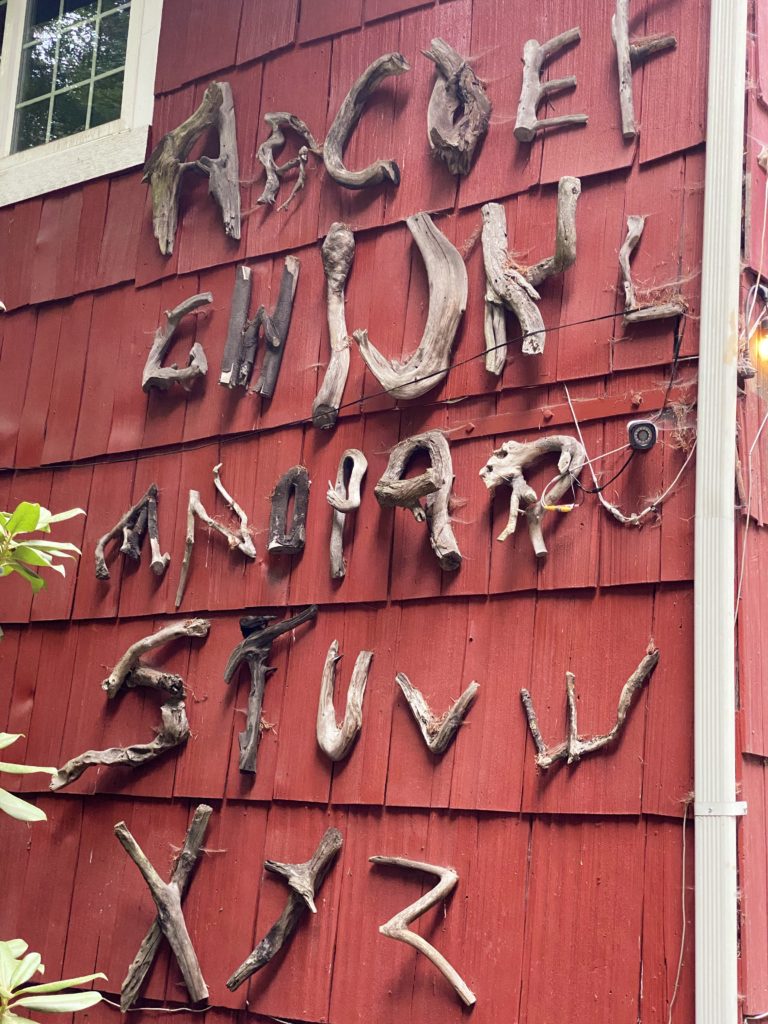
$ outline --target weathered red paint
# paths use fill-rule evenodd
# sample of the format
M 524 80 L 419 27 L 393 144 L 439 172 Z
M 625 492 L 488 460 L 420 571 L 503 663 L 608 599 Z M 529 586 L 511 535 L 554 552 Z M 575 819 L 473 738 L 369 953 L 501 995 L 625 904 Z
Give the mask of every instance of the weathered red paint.
M 204 179 L 185 182 L 173 257 L 159 256 L 139 169 L 0 210 L 0 417 L 0 508 L 25 498 L 89 511 L 55 532 L 82 545 L 83 559 L 33 601 L 19 579 L 0 584 L 0 726 L 27 735 L 11 753 L 32 763 L 57 764 L 87 748 L 149 740 L 160 716 L 157 696 L 129 690 L 108 705 L 99 684 L 129 644 L 170 620 L 203 613 L 213 620 L 210 637 L 159 650 L 149 659 L 184 676 L 192 739 L 140 773 L 91 769 L 62 795 L 45 795 L 46 775 L 15 780 L 49 813 L 47 826 L 1 822 L 0 864 L 19 876 L 0 909 L 0 935 L 22 934 L 44 955 L 51 977 L 104 969 L 113 997 L 155 911 L 145 885 L 113 837 L 112 825 L 124 818 L 158 870 L 166 874 L 197 802 L 215 807 L 203 856 L 185 902 L 186 916 L 211 992 L 210 1024 L 242 1024 L 254 1014 L 314 1022 L 460 1022 L 466 1015 L 441 976 L 411 949 L 379 935 L 378 926 L 426 890 L 428 879 L 368 865 L 372 853 L 397 854 L 455 865 L 461 878 L 452 899 L 416 927 L 450 959 L 479 997 L 472 1021 L 666 1021 L 680 952 L 682 810 L 692 785 L 692 466 L 654 524 L 630 531 L 609 519 L 594 496 L 576 492 L 573 512 L 549 514 L 544 527 L 550 555 L 537 563 L 524 525 L 502 545 L 495 540 L 507 518 L 509 491 L 488 494 L 477 472 L 502 441 L 575 430 L 562 385 L 567 382 L 592 456 L 624 444 L 626 421 L 691 397 L 694 371 L 680 365 L 689 386 L 666 392 L 673 340 L 671 322 L 624 332 L 617 254 L 629 212 L 649 215 L 632 270 L 641 286 L 681 283 L 691 311 L 680 354 L 696 356 L 701 234 L 707 3 L 690 0 L 647 13 L 645 31 L 674 31 L 679 46 L 634 73 L 641 141 L 627 147 L 621 139 L 609 0 L 583 0 L 566 16 L 554 0 L 522 10 L 509 0 L 366 0 L 350 3 L 166 2 L 152 142 L 190 115 L 210 79 L 229 80 L 236 100 L 244 219 L 240 244 L 225 238 Z M 364 328 L 387 357 L 404 359 L 417 347 L 427 312 L 427 276 L 403 219 L 425 209 L 466 258 L 470 302 L 454 346 L 455 369 L 419 403 L 397 403 L 381 392 L 354 350 L 339 424 L 327 435 L 305 424 L 329 350 L 319 243 L 335 218 L 350 222 L 358 246 L 347 289 L 347 329 Z M 392 156 L 403 170 L 400 190 L 341 191 L 312 158 L 305 189 L 286 212 L 254 205 L 263 184 L 255 150 L 267 135 L 264 113 L 289 109 L 323 138 L 352 82 L 385 50 L 402 50 L 413 71 L 380 85 L 347 149 L 349 167 Z M 507 212 L 510 247 L 527 264 L 553 252 L 557 178 L 582 174 L 576 265 L 541 288 L 548 347 L 539 360 L 522 356 L 514 317 L 508 316 L 509 361 L 500 381 L 484 371 L 480 205 L 499 200 Z M 766 541 L 753 527 L 740 618 L 740 689 L 749 816 L 742 853 L 746 1008 L 759 1013 L 767 997 L 761 759 L 767 754 L 759 581 Z M 274 306 L 286 253 L 302 261 L 284 364 L 273 401 L 226 392 L 217 382 L 236 264 L 253 267 L 253 306 Z M 393 446 L 410 433 L 445 428 L 452 443 L 456 536 L 465 560 L 458 574 L 441 574 L 424 528 L 402 509 L 381 509 L 373 492 Z M 469 177 L 457 183 L 429 154 L 424 113 L 434 70 L 418 51 L 440 34 L 473 62 L 495 104 L 491 129 Z M 307 915 L 284 954 L 234 995 L 223 984 L 283 909 L 286 886 L 262 869 L 263 858 L 304 861 L 331 823 L 342 829 L 346 844 L 319 897 L 317 917 Z M 539 776 L 518 690 L 530 688 L 547 741 L 563 737 L 566 670 L 576 674 L 582 732 L 610 729 L 621 687 L 653 636 L 663 657 L 613 750 Z M 238 616 L 259 607 L 282 616 L 316 600 L 319 618 L 274 643 L 256 779 L 238 772 L 237 745 L 248 688 L 246 671 L 227 688 L 222 667 L 239 638 Z M 583 41 L 552 64 L 551 75 L 577 74 L 579 88 L 556 99 L 557 112 L 587 111 L 591 123 L 519 146 L 512 136 L 523 42 L 548 38 L 580 22 Z M 348 760 L 334 766 L 318 751 L 314 734 L 320 674 L 331 639 L 341 646 L 336 703 L 341 711 L 352 666 L 360 649 L 374 650 L 361 734 Z M 204 345 L 211 369 L 189 392 L 143 395 L 140 372 L 163 311 L 200 289 L 214 292 L 212 306 L 180 327 L 168 360 L 183 363 L 193 339 Z M 159 486 L 160 541 L 173 558 L 162 581 L 109 549 L 110 582 L 94 579 L 94 543 L 154 480 Z M 210 472 L 221 461 L 224 484 L 248 513 L 258 554 L 252 564 L 199 524 L 184 603 L 174 611 L 190 487 L 198 490 L 209 514 L 228 519 Z M 329 577 L 326 487 L 347 447 L 361 447 L 370 461 L 360 509 L 347 519 L 348 576 L 340 584 Z M 270 494 L 281 473 L 302 461 L 312 476 L 306 548 L 294 558 L 265 551 Z M 475 678 L 481 693 L 444 757 L 429 754 L 393 678 L 403 670 L 440 712 Z M 685 458 L 664 429 L 657 449 L 637 458 L 606 494 L 626 511 L 638 509 L 671 482 Z M 692 827 L 687 836 L 687 937 L 675 1018 L 692 1019 Z M 187 993 L 165 948 L 148 981 L 145 997 L 185 1006 Z M 754 508 L 765 518 L 768 478 L 756 460 Z M 757 402 L 744 410 L 743 433 L 749 444 L 765 411 Z M 763 206 L 759 188 L 752 194 L 751 263 L 759 258 L 754 223 Z M 548 464 L 530 475 L 539 491 L 555 472 Z M 100 1024 L 112 1010 L 99 1007 L 77 1019 Z M 597 466 L 619 468 L 623 452 Z

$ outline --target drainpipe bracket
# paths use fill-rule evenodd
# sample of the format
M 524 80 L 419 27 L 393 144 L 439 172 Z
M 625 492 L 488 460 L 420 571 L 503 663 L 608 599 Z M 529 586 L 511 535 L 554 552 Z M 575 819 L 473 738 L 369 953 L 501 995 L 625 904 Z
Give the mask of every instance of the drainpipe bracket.
M 747 811 L 747 801 L 725 802 L 694 802 L 694 817 L 738 817 L 746 815 Z

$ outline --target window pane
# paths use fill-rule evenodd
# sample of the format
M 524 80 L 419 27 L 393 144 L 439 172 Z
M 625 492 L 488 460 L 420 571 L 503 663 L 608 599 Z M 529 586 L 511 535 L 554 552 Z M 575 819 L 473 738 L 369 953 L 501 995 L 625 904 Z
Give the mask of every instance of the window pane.
M 16 150 L 20 151 L 45 143 L 49 105 L 49 99 L 21 108 L 17 114 L 17 129 Z
M 120 118 L 131 0 L 29 0 L 27 26 L 24 39 L 15 128 L 15 151 L 65 137 Z M 0 11 L 5 7 L 5 0 L 0 0 Z
M 96 23 L 91 21 L 82 23 L 62 33 L 60 37 L 57 69 L 56 88 L 60 89 L 91 78 L 92 73 L 93 58 L 96 36 Z
M 59 14 L 60 7 L 59 0 L 32 0 L 29 23 L 31 27 L 37 26 L 57 18 Z
M 75 13 L 79 17 L 91 17 L 95 15 L 97 11 L 98 4 L 97 0 L 64 0 L 64 14 Z
M 119 119 L 121 112 L 123 85 L 123 70 L 117 73 L 98 80 L 94 84 L 94 92 L 93 96 L 90 123 L 92 127 Z
M 23 49 L 21 72 L 21 82 L 19 98 L 20 102 L 36 98 L 50 93 L 52 86 L 55 46 L 49 47 L 44 41 L 39 44 Z
M 130 13 L 129 9 L 123 9 L 107 17 L 103 17 L 100 22 L 98 47 L 95 72 L 97 76 L 124 66 L 127 42 L 128 24 Z
M 0 57 L 2 54 L 2 50 L 4 35 L 6 16 L 7 5 L 6 0 L 0 0 Z
M 68 136 L 84 130 L 87 125 L 88 102 L 90 86 L 87 82 L 85 85 L 69 91 L 58 93 L 54 96 L 54 101 L 50 132 L 50 140 Z

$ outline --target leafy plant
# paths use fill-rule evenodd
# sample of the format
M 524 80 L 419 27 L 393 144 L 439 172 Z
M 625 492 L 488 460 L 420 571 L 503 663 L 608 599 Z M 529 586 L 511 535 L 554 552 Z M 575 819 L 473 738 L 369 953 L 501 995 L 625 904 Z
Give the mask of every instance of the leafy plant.
M 0 809 L 15 819 L 29 822 L 46 820 L 46 815 L 40 808 L 0 788 Z M 29 774 L 43 772 L 52 775 L 56 774 L 57 768 L 30 766 L 0 761 L 0 771 L 12 774 Z M 0 750 L 9 746 L 23 735 L 0 732 Z M 2 958 L 0 954 L 0 971 L 2 968 Z M 0 1024 L 5 1020 L 0 1014 Z
M 43 984 L 27 984 L 35 973 L 43 974 L 45 969 L 38 952 L 27 953 L 28 944 L 19 938 L 8 941 L 0 941 L 0 1024 L 28 1024 L 29 1018 L 19 1016 L 13 1011 L 18 1008 L 51 1013 L 71 1013 L 94 1006 L 102 1000 L 101 993 L 92 990 L 64 994 L 63 990 L 97 979 L 107 979 L 103 973 L 96 973 L 77 978 L 69 979 Z
M 54 558 L 73 558 L 81 552 L 74 544 L 29 538 L 24 535 L 35 532 L 50 533 L 50 525 L 85 514 L 84 510 L 76 508 L 55 514 L 36 503 L 22 501 L 13 512 L 0 512 L 0 577 L 16 572 L 28 581 L 34 593 L 45 587 L 45 580 L 39 573 L 39 568 L 50 568 L 65 577 L 65 566 L 54 562 Z

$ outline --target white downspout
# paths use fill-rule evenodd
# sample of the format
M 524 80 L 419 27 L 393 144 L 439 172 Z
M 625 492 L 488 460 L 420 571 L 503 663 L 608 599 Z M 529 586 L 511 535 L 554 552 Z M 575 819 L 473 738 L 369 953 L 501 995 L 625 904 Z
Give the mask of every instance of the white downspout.
M 739 1019 L 738 982 L 736 817 L 745 809 L 736 802 L 735 774 L 734 485 L 742 177 L 747 15 L 747 0 L 711 0 L 699 373 L 695 535 L 694 700 L 695 770 L 695 948 L 696 1024 L 735 1024 Z

